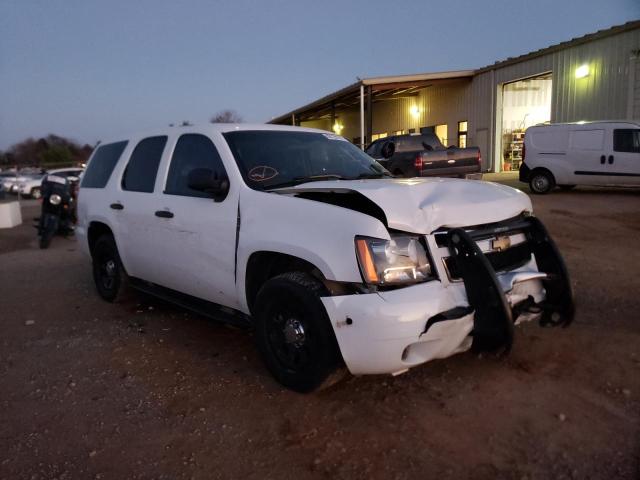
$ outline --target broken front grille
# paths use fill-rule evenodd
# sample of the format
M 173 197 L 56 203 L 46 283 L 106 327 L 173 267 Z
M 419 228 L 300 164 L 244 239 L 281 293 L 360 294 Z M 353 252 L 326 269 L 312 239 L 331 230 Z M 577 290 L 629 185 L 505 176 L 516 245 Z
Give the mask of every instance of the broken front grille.
M 497 273 L 514 270 L 525 265 L 531 260 L 532 252 L 527 231 L 530 226 L 523 215 L 501 222 L 465 228 L 467 232 L 476 242 L 494 269 Z M 462 279 L 454 257 L 444 257 L 443 260 L 450 279 L 456 281 Z M 447 229 L 435 233 L 436 244 L 440 247 L 448 247 L 447 238 Z M 503 248 L 507 238 L 509 246 Z M 496 247 L 500 244 L 501 248 Z

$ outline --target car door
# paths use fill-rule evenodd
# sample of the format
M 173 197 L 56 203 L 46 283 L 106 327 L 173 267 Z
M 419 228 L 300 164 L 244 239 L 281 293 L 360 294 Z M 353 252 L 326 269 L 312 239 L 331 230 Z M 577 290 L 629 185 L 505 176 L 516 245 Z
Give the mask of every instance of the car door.
M 118 183 L 115 187 L 109 207 L 113 212 L 117 243 L 127 271 L 129 275 L 156 283 L 161 279 L 158 264 L 158 252 L 163 240 L 155 230 L 157 219 L 154 214 L 158 200 L 158 194 L 156 188 L 157 173 L 167 141 L 167 136 L 154 136 L 141 139 L 134 148 Z
M 636 185 L 640 184 L 640 128 L 624 128 L 622 129 L 613 129 L 612 140 L 612 148 L 607 158 L 607 166 L 613 169 L 617 177 L 617 183 L 628 185 Z
M 188 174 L 195 169 L 210 169 L 220 178 L 227 177 L 226 169 L 215 143 L 209 136 L 198 133 L 185 133 L 178 137 L 169 163 L 164 190 L 156 201 L 156 230 L 162 239 L 161 256 L 162 280 L 157 283 L 183 293 L 233 308 L 237 306 L 235 283 L 235 254 L 238 208 L 238 185 L 231 184 L 229 191 L 225 198 L 215 202 L 208 194 L 188 188 Z

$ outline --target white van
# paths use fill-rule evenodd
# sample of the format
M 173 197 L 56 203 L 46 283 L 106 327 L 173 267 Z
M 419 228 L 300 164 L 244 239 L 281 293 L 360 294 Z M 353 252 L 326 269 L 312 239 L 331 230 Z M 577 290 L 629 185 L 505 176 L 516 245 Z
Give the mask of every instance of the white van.
M 524 143 L 523 162 L 520 168 L 519 180 L 530 184 L 531 192 L 542 194 L 547 193 L 557 186 L 567 190 L 578 185 L 604 185 L 619 186 L 640 185 L 640 124 L 631 122 L 609 122 L 587 122 L 533 126 L 526 130 Z

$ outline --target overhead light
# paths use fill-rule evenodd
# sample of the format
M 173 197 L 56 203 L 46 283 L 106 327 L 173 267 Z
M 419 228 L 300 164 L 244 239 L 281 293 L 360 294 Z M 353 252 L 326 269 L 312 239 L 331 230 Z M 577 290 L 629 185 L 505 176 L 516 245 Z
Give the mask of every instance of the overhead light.
M 414 117 L 418 117 L 420 113 L 420 110 L 418 106 L 416 105 L 412 105 L 409 109 L 410 114 Z
M 342 131 L 344 127 L 343 125 L 336 122 L 333 126 L 332 128 L 335 133 L 338 134 Z
M 588 67 L 587 63 L 576 68 L 575 73 L 575 77 L 578 79 L 584 78 L 588 76 L 589 74 L 589 65 Z

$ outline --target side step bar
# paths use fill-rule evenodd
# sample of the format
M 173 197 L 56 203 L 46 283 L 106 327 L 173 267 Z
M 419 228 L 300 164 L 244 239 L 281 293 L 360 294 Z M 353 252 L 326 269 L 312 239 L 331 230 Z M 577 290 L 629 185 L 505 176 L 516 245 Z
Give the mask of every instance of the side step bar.
M 146 293 L 193 312 L 218 322 L 232 325 L 241 328 L 252 328 L 251 318 L 241 312 L 230 309 L 208 301 L 204 300 L 164 287 L 133 277 L 129 277 L 130 281 L 132 287 L 142 292 Z
M 513 342 L 514 319 L 512 310 L 501 287 L 493 268 L 474 240 L 471 234 L 460 228 L 448 230 L 447 237 L 449 249 L 464 282 L 469 304 L 475 311 L 472 349 L 476 351 L 494 351 L 499 349 L 510 350 Z M 539 219 L 535 217 L 528 217 L 517 227 L 522 227 L 535 258 L 539 271 L 547 274 L 547 278 L 543 280 L 546 292 L 546 300 L 537 306 L 542 309 L 540 324 L 544 326 L 568 326 L 574 318 L 575 310 L 573 293 L 566 265 L 556 245 Z

